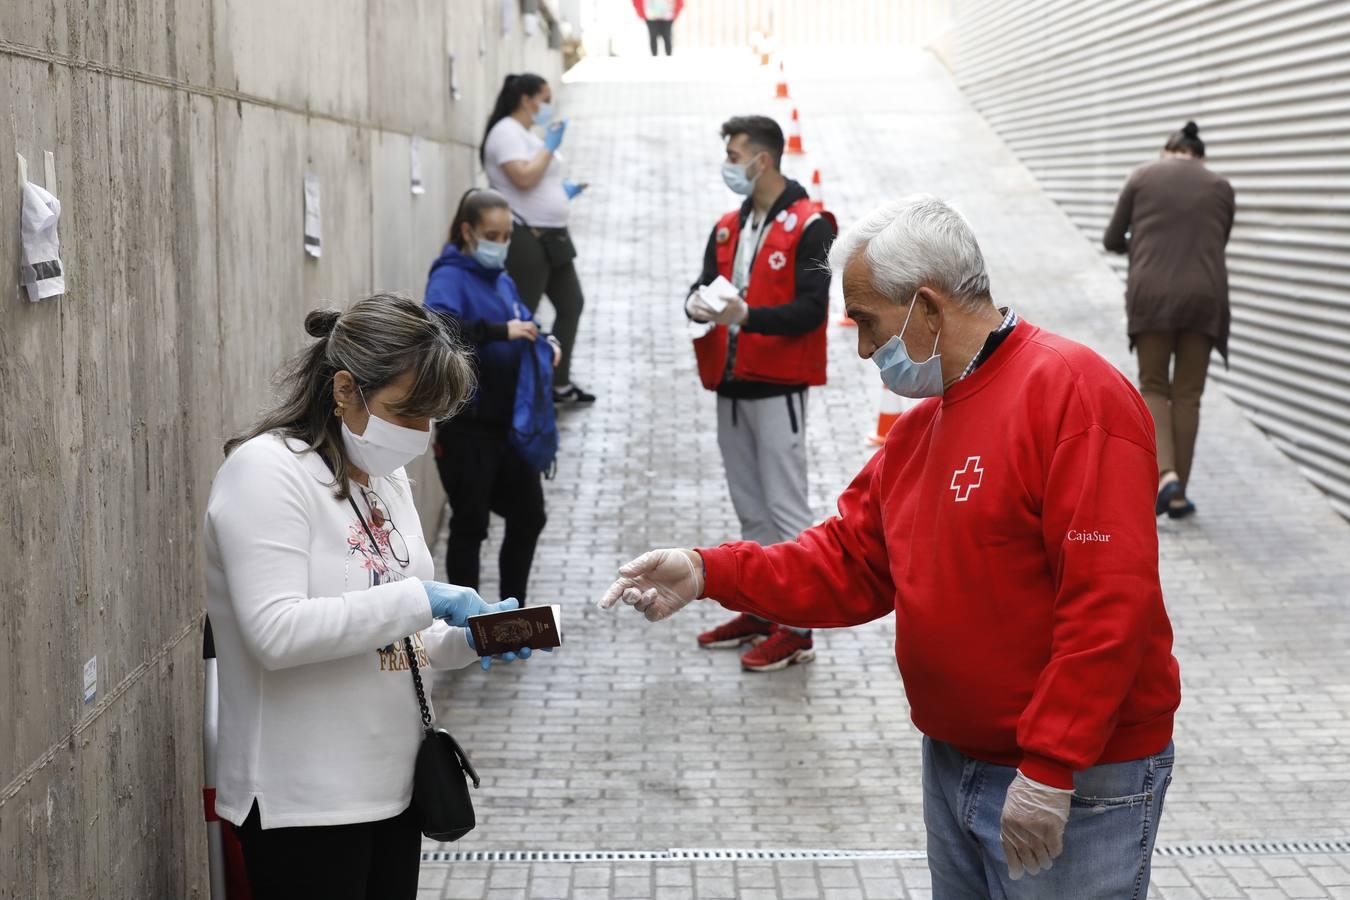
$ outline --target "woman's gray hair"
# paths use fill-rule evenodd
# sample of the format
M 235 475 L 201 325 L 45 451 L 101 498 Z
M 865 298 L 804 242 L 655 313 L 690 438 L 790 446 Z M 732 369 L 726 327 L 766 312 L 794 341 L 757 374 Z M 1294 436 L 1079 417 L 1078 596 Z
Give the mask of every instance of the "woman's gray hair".
M 834 241 L 829 257 L 831 267 L 837 277 L 857 253 L 862 252 L 870 266 L 874 285 L 879 292 L 900 304 L 908 304 L 918 288 L 925 285 L 941 291 L 972 307 L 988 302 L 990 295 L 989 280 L 981 251 L 971 228 L 962 216 L 942 200 L 927 194 L 912 194 L 871 211 Z
M 439 419 L 453 415 L 474 390 L 474 374 L 469 352 L 462 347 L 445 319 L 405 296 L 391 293 L 378 293 L 353 303 L 346 311 L 319 308 L 305 317 L 305 331 L 316 340 L 285 364 L 278 378 L 280 402 L 223 447 L 227 455 L 243 442 L 272 431 L 304 442 L 307 448 L 320 454 L 336 476 L 337 499 L 346 499 L 349 467 L 341 435 L 341 422 L 335 415 L 334 374 L 344 370 L 350 373 L 366 397 L 412 371 L 413 383 L 405 399 L 390 408 L 394 414 Z

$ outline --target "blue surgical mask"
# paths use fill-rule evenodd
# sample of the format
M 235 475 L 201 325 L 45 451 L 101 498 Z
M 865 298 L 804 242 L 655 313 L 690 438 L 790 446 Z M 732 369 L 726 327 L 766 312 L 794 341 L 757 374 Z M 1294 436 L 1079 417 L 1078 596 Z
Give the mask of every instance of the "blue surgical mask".
M 875 351 L 871 358 L 880 371 L 883 382 L 889 390 L 898 395 L 915 399 L 940 396 L 944 391 L 940 354 L 936 353 L 940 332 L 935 338 L 933 349 L 929 359 L 919 364 L 911 359 L 902 338 L 917 301 L 917 293 L 912 300 L 900 335 L 892 337 L 884 346 Z
M 725 162 L 722 167 L 722 176 L 726 186 L 738 195 L 747 196 L 751 194 L 761 171 L 753 179 L 748 177 L 747 173 L 750 163 L 740 164 Z
M 548 102 L 543 102 L 534 116 L 534 124 L 540 126 L 546 126 L 552 121 L 554 113 L 554 108 L 552 104 Z
M 510 242 L 495 242 L 480 238 L 471 254 L 474 259 L 486 269 L 495 270 L 503 269 L 507 258 Z

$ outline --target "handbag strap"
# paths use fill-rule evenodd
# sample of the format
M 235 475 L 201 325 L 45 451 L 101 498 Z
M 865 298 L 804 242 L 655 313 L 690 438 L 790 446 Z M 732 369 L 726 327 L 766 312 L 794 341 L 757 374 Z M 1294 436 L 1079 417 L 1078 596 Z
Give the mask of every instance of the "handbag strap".
M 404 650 L 409 665 L 420 710 L 421 718 L 424 729 L 430 730 L 432 720 L 429 705 L 426 698 L 424 686 L 416 660 L 415 652 L 410 637 L 404 636 Z M 348 500 L 370 541 L 377 555 L 384 561 L 384 557 L 379 544 L 359 507 L 355 502 L 354 497 L 348 491 Z

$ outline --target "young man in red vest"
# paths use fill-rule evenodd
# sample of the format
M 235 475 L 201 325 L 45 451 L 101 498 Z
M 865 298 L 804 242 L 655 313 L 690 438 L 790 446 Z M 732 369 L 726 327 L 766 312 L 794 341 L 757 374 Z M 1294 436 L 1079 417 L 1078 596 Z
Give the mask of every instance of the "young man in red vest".
M 724 215 L 713 229 L 706 247 L 703 269 L 685 304 L 690 319 L 706 325 L 707 332 L 694 342 L 702 385 L 718 394 L 718 438 L 730 492 L 745 540 L 769 544 L 793 539 L 814 521 L 808 503 L 805 423 L 807 390 L 826 381 L 826 328 L 830 280 L 826 253 L 835 233 L 834 218 L 797 183 L 779 172 L 785 139 L 776 121 L 760 115 L 728 119 L 721 129 L 727 144 L 722 176 L 730 190 L 747 197 L 741 207 Z M 734 648 L 754 644 L 741 658 L 744 669 L 768 672 L 813 660 L 815 653 L 810 629 L 781 626 L 751 614 L 744 614 L 698 637 L 704 648 Z M 710 305 L 697 289 L 712 283 L 720 276 L 736 287 Z

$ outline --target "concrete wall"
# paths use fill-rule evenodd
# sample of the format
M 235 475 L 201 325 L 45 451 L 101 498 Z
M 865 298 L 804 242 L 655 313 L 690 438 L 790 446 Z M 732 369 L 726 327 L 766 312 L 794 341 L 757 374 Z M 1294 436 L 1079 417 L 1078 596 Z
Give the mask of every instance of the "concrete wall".
M 511 34 L 502 36 L 502 0 L 87 0 L 7 0 L 0 38 L 0 252 L 10 285 L 0 297 L 0 623 L 0 897 L 200 897 L 206 894 L 200 738 L 202 574 L 199 523 L 222 441 L 268 400 L 271 372 L 303 342 L 302 315 L 325 299 L 343 303 L 374 289 L 421 290 L 427 266 L 447 234 L 452 202 L 477 174 L 474 143 L 504 73 L 530 69 L 556 80 L 559 62 L 543 31 L 527 39 L 515 0 L 507 0 Z M 42 185 L 44 150 L 54 151 L 67 295 L 33 305 L 13 288 L 19 261 L 16 150 L 30 160 L 30 179 Z M 323 179 L 323 258 L 311 261 L 302 251 L 302 176 L 308 168 Z M 425 526 L 434 527 L 442 499 L 433 469 L 419 471 Z M 421 134 L 426 195 L 409 193 L 409 142 Z M 83 702 L 83 670 L 97 656 L 97 696 Z M 448 57 L 459 56 L 461 99 L 450 101 Z

